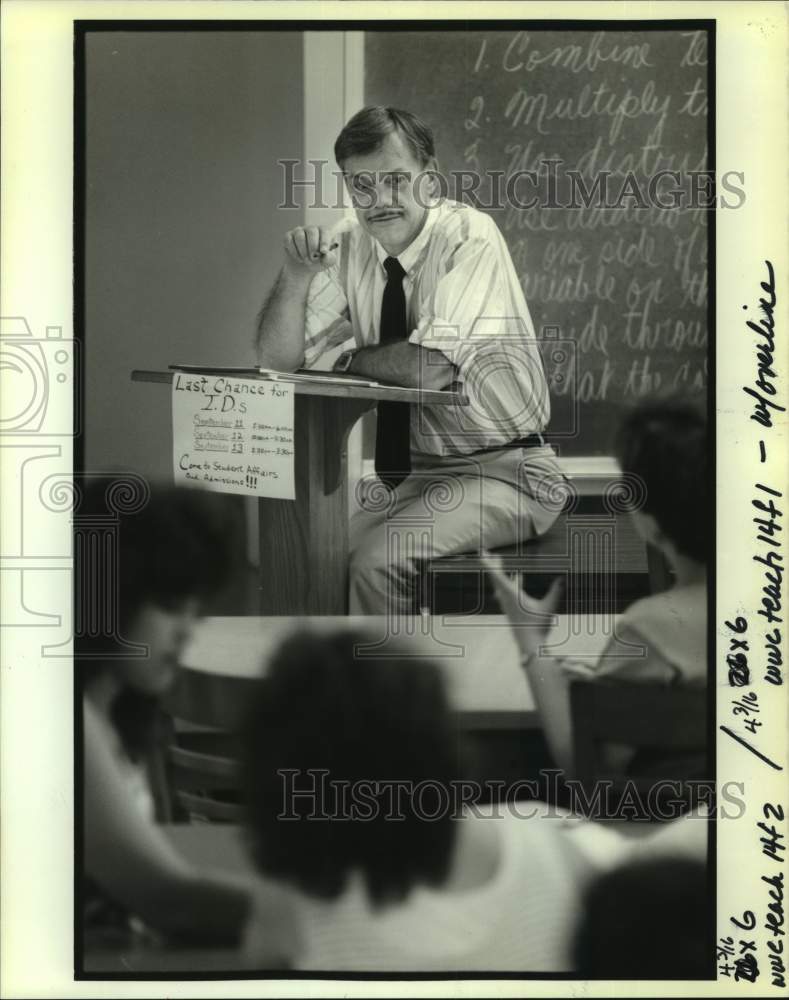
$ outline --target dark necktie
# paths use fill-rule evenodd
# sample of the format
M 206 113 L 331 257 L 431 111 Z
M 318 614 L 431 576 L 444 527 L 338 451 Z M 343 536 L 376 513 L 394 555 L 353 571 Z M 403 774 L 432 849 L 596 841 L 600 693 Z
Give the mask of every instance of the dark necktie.
M 375 462 L 376 474 L 393 490 L 411 471 L 410 451 L 410 403 L 380 400 L 377 407 L 377 424 Z M 402 283 L 406 273 L 396 258 L 390 256 L 383 262 L 387 275 L 387 282 L 383 294 L 379 343 L 384 344 L 405 340 L 408 335 L 405 295 Z

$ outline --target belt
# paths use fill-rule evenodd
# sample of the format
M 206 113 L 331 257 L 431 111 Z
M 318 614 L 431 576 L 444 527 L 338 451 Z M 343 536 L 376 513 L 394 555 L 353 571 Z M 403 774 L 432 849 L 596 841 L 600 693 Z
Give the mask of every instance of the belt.
M 503 450 L 519 448 L 541 448 L 547 446 L 542 433 L 534 432 L 522 438 L 516 439 L 510 442 L 481 449 L 470 454 L 474 455 L 483 454 Z
M 535 432 L 506 444 L 500 447 L 507 448 L 533 448 L 544 447 L 546 443 L 541 433 Z

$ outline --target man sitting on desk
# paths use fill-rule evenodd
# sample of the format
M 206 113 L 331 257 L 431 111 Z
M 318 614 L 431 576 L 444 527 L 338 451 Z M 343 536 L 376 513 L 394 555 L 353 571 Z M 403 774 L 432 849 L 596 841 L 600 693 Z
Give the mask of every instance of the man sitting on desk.
M 378 404 L 375 469 L 392 493 L 379 503 L 381 491 L 371 490 L 351 526 L 350 613 L 412 614 L 420 561 L 444 555 L 494 548 L 545 532 L 559 513 L 550 489 L 560 478 L 553 451 L 540 437 L 549 417 L 548 391 L 529 313 L 506 245 L 492 218 L 469 206 L 440 198 L 433 136 L 428 126 L 411 113 L 388 107 L 367 107 L 351 118 L 335 142 L 335 154 L 356 211 L 356 221 L 333 241 L 328 230 L 312 227 L 292 229 L 285 237 L 285 263 L 277 283 L 261 312 L 258 337 L 259 364 L 284 371 L 313 365 L 324 352 L 353 339 L 355 347 L 340 356 L 334 369 L 377 381 L 426 390 L 457 388 L 467 397 L 468 404 L 433 405 L 383 401 Z

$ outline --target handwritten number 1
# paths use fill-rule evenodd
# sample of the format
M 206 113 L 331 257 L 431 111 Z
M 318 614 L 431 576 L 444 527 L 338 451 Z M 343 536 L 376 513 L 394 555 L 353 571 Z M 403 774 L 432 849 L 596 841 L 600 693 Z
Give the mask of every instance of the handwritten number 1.
M 487 39 L 483 39 L 480 48 L 479 52 L 474 68 L 474 74 L 478 73 L 481 67 L 482 61 L 487 43 Z

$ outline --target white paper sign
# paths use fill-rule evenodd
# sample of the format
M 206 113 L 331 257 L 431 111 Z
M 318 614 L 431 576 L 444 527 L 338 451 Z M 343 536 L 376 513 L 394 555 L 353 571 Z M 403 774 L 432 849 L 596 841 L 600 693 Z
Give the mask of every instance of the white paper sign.
M 288 383 L 215 375 L 174 372 L 172 387 L 173 447 L 173 465 L 176 484 L 198 486 L 212 491 L 280 499 L 295 499 L 294 466 L 294 412 L 293 385 Z

